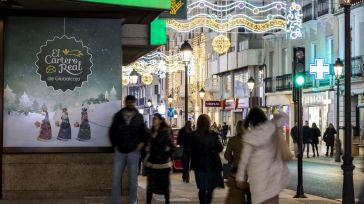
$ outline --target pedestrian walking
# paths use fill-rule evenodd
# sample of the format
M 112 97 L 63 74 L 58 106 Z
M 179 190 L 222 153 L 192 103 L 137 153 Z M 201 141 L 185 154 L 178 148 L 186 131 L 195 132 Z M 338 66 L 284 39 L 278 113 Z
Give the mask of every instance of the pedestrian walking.
M 267 120 L 266 116 L 262 110 L 258 108 L 254 108 L 250 110 L 245 122 L 245 128 L 249 128 L 252 129 L 243 135 L 243 148 L 236 177 L 237 183 L 240 188 L 246 188 L 246 173 L 249 178 L 249 183 L 252 199 L 252 203 L 256 204 L 261 203 L 279 203 L 279 194 L 281 190 L 286 188 L 290 180 L 290 173 L 287 164 L 283 159 L 279 143 L 279 139 L 285 140 L 277 137 L 282 135 L 279 135 L 277 130 L 283 126 L 288 117 L 285 113 L 279 112 L 274 116 L 273 120 Z
M 330 154 L 330 157 L 333 157 L 333 149 L 335 142 L 335 135 L 337 132 L 332 123 L 330 123 L 328 129 L 327 127 L 323 136 L 323 140 L 325 141 L 326 145 L 326 157 L 328 157 L 329 155 L 329 148 L 331 148 Z M 341 151 L 339 150 L 341 149 L 337 150 L 335 151 Z
M 197 124 L 197 130 L 192 134 L 191 141 L 191 168 L 194 170 L 196 183 L 199 190 L 199 198 L 200 204 L 210 204 L 212 200 L 214 188 L 219 187 L 224 188 L 224 182 L 222 176 L 222 165 L 219 154 L 223 150 L 223 146 L 220 141 L 218 134 L 210 129 L 211 124 L 209 116 L 205 114 L 203 114 L 198 117 Z
M 225 121 L 224 124 L 222 127 L 222 139 L 223 145 L 226 145 L 227 143 L 227 136 L 229 129 L 229 127 Z
M 130 204 L 137 204 L 137 182 L 138 166 L 140 155 L 140 151 L 146 142 L 147 135 L 148 131 L 145 125 L 143 117 L 135 107 L 136 99 L 133 95 L 128 95 L 125 100 L 125 107 L 115 114 L 110 130 L 109 134 L 112 146 L 115 148 L 113 181 L 112 192 L 112 204 L 120 204 L 121 199 L 120 197 L 122 177 L 126 166 L 128 168 L 128 172 L 130 185 Z
M 295 156 L 297 159 L 299 151 L 298 148 L 298 130 L 297 123 L 295 123 L 295 124 L 292 128 L 290 134 L 292 138 L 294 145 L 294 150 Z
M 172 165 L 171 161 L 172 155 L 175 149 L 172 139 L 172 130 L 167 124 L 164 118 L 157 112 L 153 117 L 151 132 L 146 149 L 146 155 L 145 162 L 147 178 L 147 204 L 151 204 L 153 194 L 160 194 L 165 196 L 165 203 L 168 204 L 170 203 L 170 173 Z
M 311 130 L 309 126 L 309 122 L 307 121 L 305 121 L 305 124 L 302 129 L 303 129 L 303 141 L 304 145 L 303 148 L 302 153 L 304 152 L 306 147 L 307 147 L 307 158 L 311 158 L 309 156 L 309 146 L 311 145 L 312 141 L 312 139 Z
M 321 132 L 319 128 L 317 127 L 316 123 L 312 123 L 311 132 L 312 143 L 313 157 L 315 157 L 316 156 L 315 153 L 316 150 L 317 155 L 318 158 L 319 156 L 319 149 L 318 151 L 319 137 L 321 136 Z
M 226 150 L 224 154 L 225 159 L 227 160 L 231 169 L 231 174 L 228 179 L 227 184 L 229 188 L 229 189 L 225 202 L 227 204 L 240 204 L 251 203 L 250 198 L 250 192 L 248 188 L 246 189 L 241 189 L 237 187 L 235 177 L 240 159 L 243 146 L 242 139 L 246 130 L 245 131 L 244 125 L 244 121 L 240 119 L 237 123 L 236 128 L 236 136 L 233 137 L 228 141 Z
M 362 180 L 362 182 L 359 194 L 358 200 L 358 204 L 364 204 L 364 180 Z M 364 169 L 361 171 L 364 172 Z
M 177 143 L 180 147 L 178 148 L 182 148 L 183 156 L 182 154 L 183 170 L 182 178 L 183 182 L 189 183 L 190 179 L 189 173 L 190 169 L 191 152 L 190 147 L 190 143 L 192 131 L 192 125 L 191 121 L 187 121 L 184 127 L 179 131 L 178 136 Z

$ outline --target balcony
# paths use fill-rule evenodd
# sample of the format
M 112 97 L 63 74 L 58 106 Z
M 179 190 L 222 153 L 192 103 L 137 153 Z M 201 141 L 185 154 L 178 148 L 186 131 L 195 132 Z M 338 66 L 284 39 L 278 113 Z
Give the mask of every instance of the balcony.
M 286 75 L 277 76 L 276 79 L 276 91 L 280 91 L 291 90 L 292 88 L 292 74 L 284 74 Z
M 363 62 L 364 56 L 356 56 L 358 57 L 353 57 L 351 60 L 351 65 L 352 71 L 351 69 L 352 73 L 352 77 L 364 77 L 364 60 Z
M 254 65 L 259 65 L 263 64 L 263 49 L 249 49 L 245 50 L 238 52 L 238 62 L 237 67 L 244 67 Z
M 330 1 L 328 0 L 318 0 L 317 3 L 317 12 L 318 17 L 325 15 L 329 13 L 329 5 Z
M 303 22 L 306 22 L 311 20 L 315 20 L 316 18 L 316 11 L 315 13 L 313 9 L 315 9 L 312 3 L 308 4 L 304 6 L 303 5 L 302 11 L 303 9 Z
M 271 77 L 266 78 L 264 79 L 265 89 L 265 93 L 269 93 L 273 92 L 273 78 Z
M 215 93 L 219 92 L 219 79 L 217 78 L 209 78 L 205 80 L 204 84 L 204 88 L 206 92 L 210 92 Z
M 314 85 L 315 80 L 313 80 L 313 75 L 310 75 L 309 72 L 306 72 L 306 76 L 305 74 L 306 78 L 306 82 L 304 88 L 312 88 Z

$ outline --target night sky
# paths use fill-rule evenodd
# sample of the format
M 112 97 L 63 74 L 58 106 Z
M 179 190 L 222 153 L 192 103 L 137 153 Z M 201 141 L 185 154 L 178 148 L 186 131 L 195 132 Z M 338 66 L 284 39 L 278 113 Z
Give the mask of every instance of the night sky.
M 83 41 L 84 45 L 89 47 L 89 51 L 92 55 L 92 63 L 93 61 L 92 73 L 89 77 L 88 82 L 84 82 L 81 88 L 77 88 L 72 91 L 63 92 L 59 90 L 54 91 L 52 87 L 47 87 L 45 82 L 40 81 L 40 76 L 36 73 L 37 67 L 34 65 L 37 59 L 36 55 L 39 51 L 41 46 L 45 44 L 46 40 L 53 39 L 55 35 L 61 37 L 64 33 L 64 18 L 45 18 L 23 17 L 8 17 L 5 22 L 5 71 L 4 88 L 8 84 L 18 98 L 24 91 L 30 96 L 31 100 L 37 99 L 40 104 L 44 103 L 49 106 L 61 103 L 70 106 L 80 103 L 85 99 L 98 96 L 101 93 L 109 92 L 114 85 L 119 98 L 120 94 L 121 58 L 121 20 L 102 19 L 66 18 L 66 35 L 77 39 Z

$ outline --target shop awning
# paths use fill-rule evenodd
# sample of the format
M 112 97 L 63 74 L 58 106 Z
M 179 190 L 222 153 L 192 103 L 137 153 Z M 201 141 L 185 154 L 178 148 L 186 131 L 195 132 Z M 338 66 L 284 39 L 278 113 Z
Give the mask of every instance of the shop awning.
M 132 37 L 126 35 L 126 37 L 120 33 L 123 38 L 123 64 L 126 65 L 134 61 L 145 54 L 157 48 L 158 44 L 152 42 L 150 31 L 151 31 L 151 24 L 159 15 L 162 11 L 170 10 L 171 0 L 85 0 L 30 0 L 2 0 L 0 3 L 0 14 L 3 16 L 28 16 L 49 17 L 104 18 L 123 19 L 123 26 L 130 28 L 134 28 Z

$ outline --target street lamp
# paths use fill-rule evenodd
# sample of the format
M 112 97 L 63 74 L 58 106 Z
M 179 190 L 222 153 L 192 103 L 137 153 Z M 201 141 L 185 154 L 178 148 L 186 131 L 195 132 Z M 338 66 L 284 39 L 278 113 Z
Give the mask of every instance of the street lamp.
M 250 96 L 252 96 L 252 92 L 254 88 L 255 84 L 255 81 L 253 77 L 251 77 L 248 79 L 247 86 L 248 84 L 248 88 L 250 92 Z
M 170 106 L 173 101 L 173 98 L 171 94 L 168 96 L 168 101 L 170 104 Z
M 334 66 L 334 70 L 336 82 L 337 88 L 337 112 L 336 117 L 337 115 L 336 122 L 336 126 L 337 130 L 336 137 L 336 145 L 335 150 L 336 148 L 335 155 L 335 162 L 339 162 L 341 161 L 340 157 L 341 147 L 341 142 L 339 136 L 339 87 L 340 79 L 342 74 L 343 66 L 343 62 L 338 58 L 335 63 Z
M 185 64 L 185 122 L 189 121 L 188 120 L 188 64 L 190 60 L 191 55 L 193 50 L 191 46 L 186 39 L 183 44 L 182 44 L 180 49 L 181 53 L 182 60 Z
M 202 87 L 200 91 L 199 90 L 199 95 L 201 99 L 201 114 L 203 114 L 203 100 L 205 96 L 205 94 L 206 94 L 204 89 Z
M 134 84 L 133 85 L 137 84 L 139 76 L 139 75 L 135 70 L 134 68 L 133 70 L 130 74 L 130 84 Z
M 342 195 L 343 201 L 341 202 L 346 203 L 350 204 L 355 202 L 354 196 L 353 175 L 353 171 L 355 167 L 353 164 L 352 149 L 352 140 L 351 135 L 352 131 L 351 118 L 351 61 L 351 33 L 350 24 L 351 0 L 344 0 L 341 2 L 344 9 L 344 14 L 345 22 L 344 26 L 345 30 L 344 29 L 345 37 L 345 76 L 344 74 L 345 82 L 345 117 L 344 151 L 343 162 L 344 160 L 342 167 L 344 176 L 343 183 L 343 190 Z
M 151 107 L 152 105 L 152 103 L 151 99 L 148 99 L 147 104 L 148 107 Z

